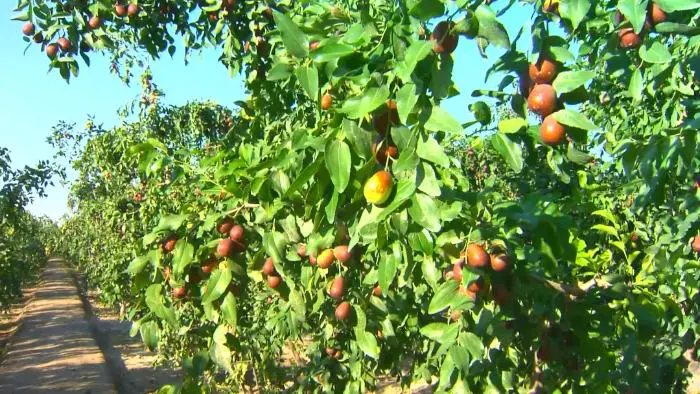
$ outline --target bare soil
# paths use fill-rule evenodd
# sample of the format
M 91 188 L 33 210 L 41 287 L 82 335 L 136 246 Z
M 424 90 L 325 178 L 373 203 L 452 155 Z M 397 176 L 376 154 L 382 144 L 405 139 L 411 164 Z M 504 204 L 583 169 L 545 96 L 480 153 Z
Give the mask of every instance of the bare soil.
M 25 290 L 24 305 L 16 305 L 0 318 L 0 345 L 2 349 L 0 364 L 0 393 L 119 393 L 138 394 L 152 392 L 163 385 L 180 381 L 178 374 L 173 368 L 151 367 L 157 355 L 146 350 L 139 337 L 129 338 L 130 322 L 119 321 L 118 314 L 97 303 L 94 295 L 85 292 L 78 275 L 60 259 L 51 259 L 48 264 L 39 283 Z
M 0 393 L 43 393 L 47 392 L 116 393 L 113 378 L 106 364 L 102 353 L 90 333 L 90 326 L 85 318 L 81 300 L 66 267 L 61 260 L 50 260 L 43 274 L 42 279 L 32 292 L 31 300 L 25 307 L 15 332 L 9 339 L 5 356 L 0 369 Z

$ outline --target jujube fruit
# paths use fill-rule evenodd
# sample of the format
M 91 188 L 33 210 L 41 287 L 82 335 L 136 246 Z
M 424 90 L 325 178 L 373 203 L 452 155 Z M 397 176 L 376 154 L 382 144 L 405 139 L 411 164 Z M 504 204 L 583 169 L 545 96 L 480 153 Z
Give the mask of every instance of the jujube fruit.
M 435 27 L 431 35 L 431 39 L 433 42 L 433 51 L 439 54 L 451 54 L 457 47 L 459 36 L 456 34 L 449 31 L 454 27 L 454 22 L 440 21 Z
M 336 308 L 335 313 L 335 317 L 339 320 L 345 320 L 349 315 L 351 306 L 349 302 L 347 301 L 343 301 L 343 302 L 339 304 Z
M 102 23 L 101 19 L 99 16 L 95 15 L 93 16 L 92 16 L 88 22 L 88 26 L 89 25 L 91 29 L 96 29 L 100 27 Z
M 208 260 L 202 264 L 201 268 L 202 272 L 206 273 L 210 273 L 215 269 L 217 264 L 216 259 L 213 257 Z
M 133 17 L 139 14 L 139 8 L 138 4 L 132 4 L 134 3 L 130 4 L 129 4 L 127 8 L 127 14 L 129 17 Z
M 115 4 L 115 14 L 119 17 L 123 17 L 127 15 L 127 7 L 121 4 L 117 4 L 116 6 Z
M 368 179 L 364 186 L 363 192 L 366 200 L 370 203 L 376 205 L 380 205 L 387 201 L 390 196 L 393 189 L 393 181 L 389 172 L 383 170 L 376 173 Z
M 641 38 L 639 34 L 635 33 L 634 28 L 624 28 L 618 31 L 618 35 L 620 42 L 620 46 L 623 48 L 631 48 L 639 46 L 641 42 Z
M 511 294 L 509 290 L 504 283 L 495 283 L 492 287 L 492 293 L 494 301 L 499 305 L 505 305 L 509 303 L 511 298 Z
M 352 255 L 348 248 L 348 245 L 338 245 L 340 246 L 336 246 L 333 250 L 334 254 L 334 256 L 338 261 L 342 263 L 346 263 L 350 261 L 352 259 Z
M 482 293 L 485 289 L 485 283 L 483 277 L 480 277 L 470 282 L 467 287 L 467 290 L 475 294 Z
M 330 296 L 337 299 L 342 297 L 344 292 L 344 280 L 342 276 L 337 276 L 334 280 L 331 285 L 329 292 Z
M 46 53 L 50 58 L 54 58 L 56 55 L 58 51 L 58 47 L 56 44 L 52 43 L 52 44 L 47 45 L 46 49 Z
M 391 127 L 399 124 L 399 118 L 396 101 L 391 99 L 386 102 L 386 108 L 380 113 L 373 118 L 373 124 L 376 131 L 381 135 L 385 135 L 389 131 Z
M 69 51 L 71 48 L 71 43 L 67 38 L 63 37 L 62 37 L 57 40 L 57 42 L 58 44 L 62 51 L 63 50 L 65 52 Z
M 538 84 L 549 84 L 553 81 L 556 76 L 557 72 L 557 66 L 555 62 L 545 56 L 540 56 L 537 62 L 529 65 L 528 73 L 531 80 Z
M 462 280 L 463 276 L 462 270 L 462 266 L 464 263 L 464 258 L 460 258 L 453 263 L 452 276 L 453 279 L 459 282 Z
M 651 6 L 650 15 L 651 13 L 651 19 L 654 25 L 661 23 L 665 21 L 667 16 L 665 12 L 655 3 L 652 3 Z
M 566 135 L 566 131 L 565 127 L 561 124 L 551 115 L 548 115 L 550 116 L 545 117 L 540 127 L 540 137 L 543 143 L 554 146 L 562 143 L 565 139 Z
M 320 43 L 319 41 L 312 41 L 309 45 L 309 47 L 311 51 L 315 50 L 319 47 Z
M 379 297 L 381 297 L 382 293 L 381 289 L 379 285 L 378 285 L 374 287 L 373 292 L 372 292 L 374 296 Z
M 297 248 L 297 255 L 301 258 L 307 257 L 306 256 L 306 245 L 304 244 L 299 244 Z
M 482 268 L 489 264 L 489 256 L 486 252 L 483 247 L 477 244 L 473 243 L 468 246 L 467 251 L 467 263 L 472 267 L 478 268 Z
M 537 351 L 537 359 L 541 361 L 546 362 L 550 360 L 551 358 L 551 352 L 550 347 L 546 344 L 542 343 L 544 344 L 541 344 Z
M 33 41 L 36 43 L 42 43 L 44 39 L 43 37 L 43 33 L 41 32 L 37 32 L 33 37 Z
M 230 218 L 226 218 L 221 221 L 217 227 L 217 231 L 222 234 L 228 234 L 231 230 L 234 224 L 233 222 Z
M 174 297 L 180 299 L 185 297 L 186 293 L 186 289 L 183 287 L 177 287 L 172 290 L 172 293 Z
M 172 252 L 175 248 L 178 238 L 174 236 L 171 236 L 166 239 L 163 244 L 163 251 L 166 253 Z
M 700 253 L 700 235 L 696 235 L 693 240 L 691 246 L 693 250 L 694 251 Z
M 309 263 L 313 266 L 315 266 L 317 264 L 317 260 L 316 256 L 312 255 L 309 255 Z
M 25 36 L 30 36 L 34 34 L 35 32 L 35 26 L 34 24 L 30 22 L 26 22 L 22 27 L 22 31 Z
M 222 257 L 226 257 L 230 256 L 231 252 L 232 252 L 234 247 L 233 242 L 230 238 L 226 238 L 219 240 L 216 253 Z
M 319 268 L 326 269 L 330 267 L 334 261 L 335 259 L 333 249 L 327 249 L 320 253 L 316 260 L 319 267 Z
M 327 110 L 331 107 L 332 103 L 332 96 L 329 94 L 327 93 L 323 95 L 321 99 L 321 107 L 323 110 Z
M 240 225 L 236 225 L 232 226 L 229 232 L 229 238 L 234 241 L 241 242 L 243 241 L 245 231 L 243 227 Z
M 375 158 L 377 163 L 382 166 L 387 164 L 391 165 L 392 161 L 387 158 L 392 158 L 393 160 L 397 160 L 399 155 L 398 149 L 396 145 L 388 139 L 384 138 L 380 135 L 375 140 L 372 144 L 371 149 L 372 154 Z
M 476 293 L 475 293 L 471 291 L 466 287 L 462 285 L 459 285 L 458 289 L 458 293 L 463 295 L 467 297 L 472 301 L 475 301 L 476 299 Z
M 450 320 L 455 321 L 459 320 L 461 316 L 461 311 L 457 310 L 453 310 L 450 315 Z
M 281 283 L 281 277 L 274 275 L 270 275 L 267 277 L 267 281 L 270 288 L 274 289 L 278 287 Z
M 504 254 L 500 254 L 500 255 L 493 256 L 490 258 L 491 264 L 492 269 L 497 272 L 499 272 L 504 271 L 508 269 L 510 265 L 510 260 L 508 256 Z
M 558 14 L 558 9 L 560 2 L 560 0 L 544 0 L 543 7 L 543 11 L 546 12 Z
M 557 102 L 556 99 L 556 93 L 553 87 L 547 84 L 537 84 L 528 96 L 528 108 L 533 112 L 541 116 L 545 117 L 551 114 L 555 110 Z
M 262 272 L 267 275 L 274 275 L 276 272 L 275 266 L 272 257 L 268 257 L 265 262 L 262 269 Z

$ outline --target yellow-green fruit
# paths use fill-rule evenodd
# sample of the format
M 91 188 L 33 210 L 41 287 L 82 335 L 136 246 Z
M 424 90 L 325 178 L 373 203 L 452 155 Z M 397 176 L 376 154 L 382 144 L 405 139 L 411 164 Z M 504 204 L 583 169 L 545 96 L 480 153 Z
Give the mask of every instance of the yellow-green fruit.
M 393 182 L 390 174 L 386 171 L 383 170 L 376 173 L 370 178 L 367 181 L 364 186 L 364 196 L 367 201 L 372 204 L 379 205 L 387 201 L 393 189 Z
M 326 269 L 330 267 L 331 265 L 335 260 L 333 249 L 325 249 L 317 258 L 317 263 L 320 268 Z

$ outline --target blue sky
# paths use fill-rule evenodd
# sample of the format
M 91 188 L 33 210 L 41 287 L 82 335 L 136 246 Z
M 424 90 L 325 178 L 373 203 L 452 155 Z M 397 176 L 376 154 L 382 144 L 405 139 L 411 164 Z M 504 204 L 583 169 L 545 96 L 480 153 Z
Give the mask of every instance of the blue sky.
M 139 96 L 140 86 L 132 81 L 132 86 L 124 85 L 116 75 L 110 74 L 108 60 L 100 54 L 92 54 L 90 68 L 81 63 L 80 75 L 67 85 L 55 70 L 48 74 L 48 59 L 35 43 L 23 54 L 27 44 L 22 40 L 21 27 L 23 22 L 11 21 L 13 4 L 7 3 L 0 11 L 0 36 L 5 37 L 3 54 L 0 58 L 0 116 L 2 120 L 0 132 L 0 146 L 9 148 L 14 168 L 36 164 L 39 160 L 53 158 L 54 150 L 46 141 L 52 127 L 60 120 L 76 123 L 81 128 L 89 115 L 94 115 L 97 122 L 108 128 L 118 123 L 117 108 Z M 218 51 L 210 49 L 190 58 L 189 64 L 185 66 L 180 50 L 172 59 L 167 55 L 151 64 L 154 80 L 166 94 L 165 103 L 179 104 L 198 99 L 214 100 L 224 105 L 232 106 L 233 101 L 245 98 L 241 77 L 231 78 L 225 68 L 217 62 Z M 462 37 L 455 53 L 454 81 L 462 94 L 447 101 L 443 104 L 461 123 L 473 119 L 467 106 L 476 100 L 469 95 L 475 89 L 494 88 L 500 78 L 492 77 L 488 84 L 484 83 L 485 71 L 504 51 L 494 48 L 488 48 L 489 59 L 483 60 L 479 54 L 475 42 Z M 56 219 L 67 212 L 68 188 L 55 181 L 56 185 L 48 189 L 48 197 L 35 200 L 28 209 L 33 213 Z M 516 3 L 501 19 L 512 40 L 519 29 L 531 16 L 531 6 Z M 531 41 L 521 38 L 517 45 L 520 50 L 527 49 Z M 524 32 L 523 36 L 528 37 L 530 32 Z

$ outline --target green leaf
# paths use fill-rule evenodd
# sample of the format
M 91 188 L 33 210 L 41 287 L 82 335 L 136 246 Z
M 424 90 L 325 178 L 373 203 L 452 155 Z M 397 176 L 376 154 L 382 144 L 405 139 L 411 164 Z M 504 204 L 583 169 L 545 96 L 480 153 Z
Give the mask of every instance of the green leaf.
M 138 256 L 132 260 L 126 270 L 128 274 L 134 275 L 140 273 L 149 261 L 149 259 L 145 256 Z
M 411 81 L 411 76 L 418 62 L 425 58 L 432 50 L 432 43 L 428 40 L 415 40 L 406 51 L 404 57 L 403 62 L 399 63 L 396 69 L 396 75 L 402 80 L 407 82 Z
M 570 20 L 573 26 L 574 30 L 578 27 L 580 23 L 589 11 L 591 4 L 589 0 L 561 0 L 559 6 L 559 12 L 562 18 Z
M 477 120 L 482 126 L 486 126 L 491 123 L 492 117 L 491 110 L 489 106 L 483 101 L 478 101 L 468 106 L 474 115 L 475 120 Z
M 492 44 L 506 49 L 510 48 L 510 42 L 507 31 L 501 23 L 497 20 L 497 16 L 492 9 L 482 3 L 476 10 L 474 14 L 479 23 L 478 32 L 478 36 L 487 40 Z
M 276 268 L 280 271 L 282 267 L 280 265 L 284 260 L 284 251 L 289 241 L 283 234 L 275 231 L 269 231 L 264 234 L 263 239 L 263 247 L 268 256 L 272 257 Z M 285 276 L 284 272 L 280 272 L 280 273 L 284 279 Z
M 221 305 L 221 311 L 224 319 L 230 326 L 235 327 L 237 326 L 237 308 L 235 296 L 230 292 L 228 292 Z
M 527 122 L 525 119 L 518 117 L 515 118 L 503 119 L 499 121 L 498 128 L 499 132 L 507 134 L 515 133 L 526 127 L 527 127 Z
M 233 369 L 231 364 L 232 354 L 230 350 L 226 345 L 213 342 L 210 351 L 210 356 L 211 360 L 215 362 L 218 366 L 224 370 L 229 373 L 233 373 Z
M 28 13 L 25 13 L 18 15 L 11 18 L 11 20 L 24 21 L 29 21 L 29 15 Z
M 368 356 L 374 359 L 378 359 L 379 351 L 376 339 L 372 334 L 363 330 L 355 329 L 355 337 L 358 347 Z
M 582 70 L 583 71 L 566 71 L 559 73 L 553 82 L 552 86 L 559 95 L 573 91 L 587 82 L 595 76 L 595 72 Z
M 467 373 L 469 369 L 469 364 L 470 360 L 469 353 L 466 348 L 467 347 L 461 346 L 452 346 L 449 353 L 453 361 L 458 368 L 460 368 L 463 372 Z
M 306 36 L 292 20 L 287 16 L 273 9 L 272 11 L 276 26 L 280 30 L 280 34 L 283 41 L 288 52 L 292 55 L 299 58 L 306 57 L 308 54 L 308 40 Z
M 442 16 L 445 11 L 445 7 L 443 3 L 439 0 L 417 0 L 410 8 L 409 13 L 413 16 L 418 18 L 423 21 L 426 21 L 434 17 Z
M 152 351 L 156 349 L 158 343 L 159 337 L 159 332 L 158 328 L 157 323 L 153 321 L 143 323 L 140 327 L 140 333 L 143 341 L 147 348 Z
M 389 89 L 387 85 L 384 85 L 378 88 L 371 88 L 364 90 L 364 93 L 360 96 L 355 96 L 348 99 L 344 102 L 339 112 L 345 113 L 350 119 L 356 119 L 364 117 L 367 114 L 385 103 L 389 96 Z
M 395 277 L 400 263 L 400 249 L 397 256 L 397 244 L 394 243 L 392 253 L 382 254 L 379 264 L 379 281 L 380 287 L 385 294 L 387 293 L 389 288 Z
M 548 51 L 552 54 L 553 59 L 561 63 L 572 62 L 576 60 L 575 56 L 565 47 L 561 46 L 550 46 Z
M 459 329 L 459 324 L 434 323 L 430 323 L 420 329 L 420 333 L 425 336 L 432 340 L 436 341 L 442 344 L 447 343 L 454 341 L 457 336 Z
M 474 334 L 470 332 L 462 332 L 459 337 L 460 344 L 464 346 L 468 350 L 471 355 L 473 359 L 481 359 L 484 351 L 484 347 L 482 342 L 480 338 Z
M 593 230 L 600 231 L 615 237 L 619 239 L 619 235 L 617 231 L 614 227 L 609 226 L 600 224 L 596 224 L 598 225 L 594 225 L 590 228 Z
M 589 131 L 598 129 L 598 127 L 587 118 L 583 115 L 578 112 L 572 110 L 566 109 L 562 109 L 552 114 L 557 121 L 565 125 L 578 128 Z
M 358 126 L 357 122 L 347 119 L 343 119 L 342 128 L 348 140 L 349 140 L 358 156 L 364 159 L 369 159 L 371 156 L 371 145 L 373 141 L 373 137 L 372 133 Z
M 396 187 L 396 193 L 391 201 L 381 212 L 377 217 L 375 222 L 380 222 L 386 220 L 390 214 L 394 211 L 406 201 L 412 197 L 415 192 L 416 188 L 415 182 L 411 180 L 404 179 L 400 179 Z
M 664 11 L 669 12 L 688 10 L 700 8 L 700 3 L 696 0 L 654 0 L 654 2 L 660 6 Z
M 420 225 L 432 232 L 439 232 L 441 228 L 441 224 L 439 218 L 439 212 L 434 198 L 422 193 L 416 193 L 411 200 L 411 204 L 409 207 L 408 211 L 411 217 Z
M 643 89 L 644 87 L 642 74 L 639 68 L 637 68 L 630 79 L 630 83 L 628 89 L 628 93 L 632 98 L 634 102 L 641 100 L 642 96 Z
M 169 216 L 161 217 L 159 223 L 156 228 L 153 232 L 164 231 L 168 230 L 173 231 L 177 231 L 182 225 L 186 219 L 188 215 L 171 215 Z
M 687 35 L 691 36 L 700 34 L 700 27 L 694 26 L 685 25 L 671 22 L 663 22 L 655 25 L 654 28 L 658 33 L 670 33 Z
M 421 158 L 444 167 L 449 167 L 450 164 L 449 159 L 440 145 L 433 137 L 429 136 L 426 141 L 419 137 L 416 151 L 417 155 Z
M 315 175 L 323 164 L 322 160 L 317 160 L 301 171 L 297 177 L 287 190 L 284 195 L 285 198 L 287 198 L 302 187 L 308 181 Z
M 329 42 L 322 45 L 315 50 L 311 52 L 311 57 L 314 62 L 322 63 L 341 58 L 345 56 L 349 55 L 355 52 L 354 47 L 347 45 L 335 42 Z
M 602 210 L 597 210 L 591 213 L 591 215 L 594 215 L 602 217 L 606 219 L 611 223 L 617 228 L 617 223 L 615 218 L 613 214 L 610 210 L 606 209 L 600 209 Z
M 524 163 L 522 156 L 522 150 L 520 146 L 512 141 L 507 135 L 499 132 L 495 134 L 491 137 L 491 143 L 493 147 L 504 159 L 509 166 L 516 172 L 520 172 L 523 168 Z
M 301 85 L 309 97 L 315 102 L 318 98 L 318 85 L 319 81 L 318 76 L 318 72 L 315 66 L 311 65 L 312 66 L 301 66 L 297 67 L 296 71 L 296 75 Z
M 458 282 L 454 280 L 448 280 L 441 285 L 435 293 L 430 302 L 428 308 L 428 314 L 434 314 L 440 312 L 448 307 L 451 303 L 457 294 Z
M 343 141 L 335 139 L 329 143 L 325 151 L 325 157 L 326 167 L 328 170 L 332 181 L 335 187 L 337 193 L 342 193 L 349 183 L 351 168 L 351 155 L 349 146 Z
M 648 0 L 619 0 L 617 7 L 618 9 L 633 26 L 635 33 L 640 33 L 644 26 L 647 12 Z
M 640 48 L 639 53 L 640 57 L 647 63 L 656 63 L 660 64 L 669 62 L 672 59 L 671 54 L 667 48 L 660 42 L 656 41 L 651 44 L 651 46 L 645 45 Z
M 440 107 L 434 106 L 430 116 L 425 125 L 426 130 L 433 131 L 441 131 L 454 134 L 461 134 L 463 130 L 462 126 L 446 111 Z
M 410 114 L 418 100 L 418 95 L 416 95 L 416 88 L 415 84 L 410 83 L 404 85 L 397 94 L 397 109 L 399 116 L 400 121 L 403 125 L 407 123 L 408 115 Z
M 174 311 L 164 305 L 161 294 L 162 288 L 162 284 L 151 284 L 146 291 L 146 303 L 150 310 L 154 313 L 161 319 L 165 321 L 174 328 L 178 327 Z
M 267 73 L 265 78 L 269 81 L 274 81 L 284 79 L 286 79 L 292 75 L 292 69 L 290 65 L 286 63 L 275 63 Z
M 174 275 L 176 279 L 181 279 L 184 275 L 185 270 L 190 264 L 194 259 L 194 247 L 184 239 L 179 239 L 176 244 L 175 250 L 173 252 L 173 267 Z
M 430 164 L 426 162 L 421 162 L 419 168 L 417 163 L 411 168 L 417 168 L 417 181 L 418 189 L 428 195 L 434 197 L 439 197 L 441 193 L 440 185 L 437 179 L 435 172 Z
M 226 270 L 216 269 L 211 275 L 207 283 L 207 290 L 202 297 L 202 303 L 209 303 L 214 301 L 218 299 L 227 289 L 232 279 L 232 274 L 230 270 Z

